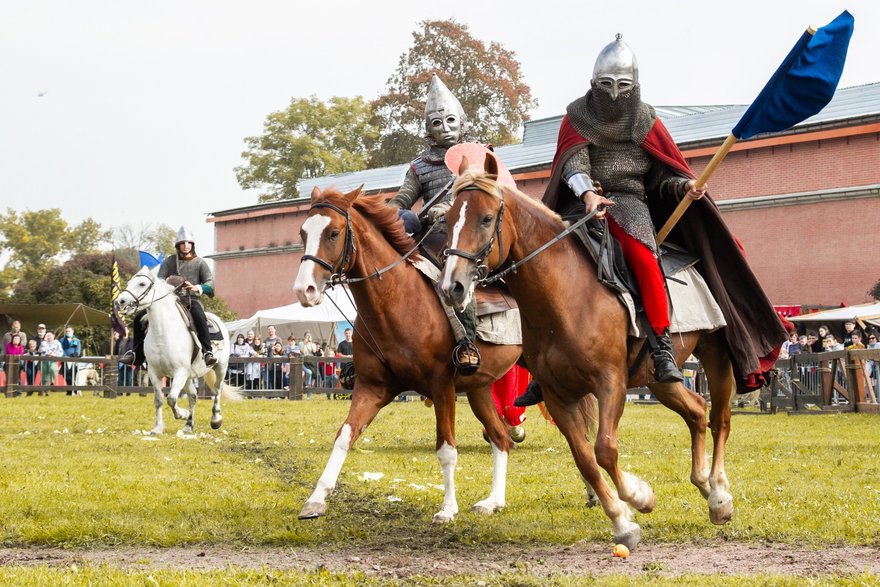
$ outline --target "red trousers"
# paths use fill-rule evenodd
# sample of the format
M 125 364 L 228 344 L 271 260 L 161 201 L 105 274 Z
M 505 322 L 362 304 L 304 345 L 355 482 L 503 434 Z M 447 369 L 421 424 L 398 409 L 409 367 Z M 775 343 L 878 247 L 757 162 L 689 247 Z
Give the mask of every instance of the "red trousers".
M 525 409 L 513 406 L 513 401 L 525 391 L 530 379 L 529 371 L 515 364 L 504 376 L 492 384 L 492 398 L 499 415 L 511 426 L 520 425 L 525 419 L 524 415 Z
M 611 234 L 621 245 L 625 259 L 629 268 L 633 272 L 639 287 L 647 318 L 655 334 L 661 334 L 670 326 L 667 294 L 661 268 L 658 260 L 647 246 L 627 233 L 609 217 L 607 217 L 609 227 Z

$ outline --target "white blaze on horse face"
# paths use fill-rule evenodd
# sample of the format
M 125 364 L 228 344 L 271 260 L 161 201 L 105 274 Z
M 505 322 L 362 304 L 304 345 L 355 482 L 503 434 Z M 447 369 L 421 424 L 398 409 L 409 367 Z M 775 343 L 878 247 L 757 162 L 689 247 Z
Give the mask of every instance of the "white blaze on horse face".
M 446 260 L 445 266 L 442 274 L 441 289 L 448 290 L 452 288 L 452 281 L 451 276 L 457 273 L 457 265 L 463 260 L 456 255 L 450 255 Z M 465 223 L 467 210 L 467 201 L 463 202 L 460 210 L 458 219 L 453 227 L 450 249 L 458 249 L 458 243 Z M 466 306 L 470 298 L 470 291 L 464 304 Z
M 314 274 L 317 264 L 310 260 L 304 260 L 301 264 L 294 284 L 293 289 L 300 303 L 307 306 L 314 305 L 320 300 L 321 291 L 316 282 Z M 320 245 L 322 233 L 330 223 L 331 219 L 327 216 L 319 214 L 307 219 L 301 228 L 305 234 L 305 255 L 317 256 Z

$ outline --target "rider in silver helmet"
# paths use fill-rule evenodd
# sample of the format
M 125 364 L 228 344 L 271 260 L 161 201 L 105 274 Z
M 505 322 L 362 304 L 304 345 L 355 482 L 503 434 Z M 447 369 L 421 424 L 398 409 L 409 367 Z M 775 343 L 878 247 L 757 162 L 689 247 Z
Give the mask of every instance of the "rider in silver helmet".
M 775 360 L 779 345 L 787 337 L 776 314 L 745 259 L 738 240 L 729 230 L 703 187 L 698 189 L 691 169 L 653 108 L 641 100 L 637 59 L 628 45 L 619 36 L 599 53 L 593 71 L 590 91 L 570 104 L 560 127 L 557 149 L 543 202 L 564 216 L 598 210 L 597 217 L 604 217 L 607 205 L 608 231 L 620 243 L 626 262 L 637 281 L 650 330 L 647 334 L 657 382 L 677 382 L 684 379 L 676 364 L 669 333 L 669 309 L 664 275 L 658 261 L 659 252 L 652 217 L 663 223 L 682 198 L 697 200 L 672 235 L 692 253 L 700 258 L 699 270 L 723 311 L 728 326 L 721 331 L 732 358 L 739 392 L 760 388 Z M 514 402 L 518 406 L 532 405 L 542 398 L 538 386 L 530 384 L 529 391 Z
M 451 185 L 454 175 L 445 163 L 445 155 L 450 147 L 467 141 L 467 118 L 460 102 L 435 73 L 432 78 L 426 99 L 424 120 L 427 149 L 411 161 L 402 185 L 397 194 L 387 203 L 398 208 L 398 213 L 408 233 L 415 234 L 421 231 L 421 220 L 410 210 L 420 198 L 430 207 L 425 214 L 431 223 L 440 221 L 451 206 Z M 473 343 L 476 327 L 475 304 L 456 314 L 466 330 L 466 339 L 459 341 L 454 352 L 454 361 L 462 374 L 469 374 L 477 371 L 480 361 L 479 354 Z
M 206 366 L 210 368 L 216 364 L 209 335 L 207 320 L 200 300 L 202 296 L 214 297 L 213 273 L 205 260 L 197 256 L 193 234 L 182 225 L 177 234 L 175 244 L 176 254 L 167 257 L 163 262 L 158 272 L 158 277 L 179 286 L 178 294 L 184 307 L 189 308 L 202 350 L 202 355 Z M 143 319 L 146 312 L 139 312 L 133 318 L 133 350 L 128 352 L 119 359 L 121 363 L 139 365 L 144 362 L 144 341 L 146 330 Z

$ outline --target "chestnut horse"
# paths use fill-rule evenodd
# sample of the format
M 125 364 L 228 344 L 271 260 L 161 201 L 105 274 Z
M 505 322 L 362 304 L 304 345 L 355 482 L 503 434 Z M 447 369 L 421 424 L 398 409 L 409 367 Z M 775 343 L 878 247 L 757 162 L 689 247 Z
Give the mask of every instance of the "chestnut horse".
M 734 372 L 721 334 L 702 331 L 674 335 L 677 361 L 680 366 L 692 352 L 700 358 L 709 381 L 714 454 L 711 472 L 707 471 L 705 451 L 706 402 L 677 383 L 664 384 L 648 381 L 646 357 L 638 352 L 643 343 L 628 338 L 629 315 L 614 293 L 598 281 L 596 265 L 576 239 L 566 237 L 506 275 L 505 280 L 520 309 L 523 332 L 523 356 L 543 390 L 547 408 L 567 441 L 581 475 L 592 486 L 612 523 L 615 541 L 633 547 L 640 541 L 640 529 L 625 501 L 644 513 L 652 510 L 655 502 L 652 490 L 644 481 L 618 468 L 617 430 L 628 388 L 648 385 L 661 403 L 680 414 L 690 428 L 692 444 L 691 480 L 708 500 L 711 521 L 719 525 L 729 521 L 734 508 L 724 468 L 724 447 L 730 428 L 730 399 L 735 390 Z M 441 293 L 457 307 L 466 302 L 484 273 L 521 260 L 567 228 L 559 216 L 529 196 L 494 182 L 496 161 L 489 155 L 483 173 L 468 171 L 465 160 L 453 188 L 456 198 L 447 216 L 449 255 L 441 276 Z M 600 414 L 594 451 L 586 435 L 588 424 L 580 409 L 591 393 L 597 398 Z M 617 494 L 605 483 L 597 465 L 604 467 L 616 487 Z
M 336 437 L 332 453 L 315 489 L 300 513 L 300 520 L 324 515 L 327 495 L 333 489 L 349 450 L 380 410 L 405 390 L 416 390 L 432 400 L 436 417 L 436 452 L 442 468 L 444 497 L 441 509 L 432 517 L 435 522 L 450 522 L 458 512 L 454 481 L 457 453 L 454 433 L 456 390 L 465 392 L 471 407 L 490 438 L 493 455 L 493 477 L 490 495 L 472 508 L 478 512 L 491 513 L 505 505 L 505 485 L 510 436 L 493 403 L 489 387 L 512 367 L 521 355 L 520 345 L 496 345 L 475 341 L 483 357 L 478 372 L 468 377 L 457 376 L 450 359 L 455 342 L 449 322 L 433 284 L 409 261 L 400 262 L 403 255 L 414 247 L 414 242 L 405 232 L 395 209 L 388 206 L 380 196 L 362 196 L 360 188 L 346 194 L 315 188 L 311 196 L 311 208 L 300 232 L 306 251 L 293 288 L 303 306 L 319 304 L 331 276 L 343 276 L 348 282 L 357 307 L 354 347 L 356 375 L 350 410 Z M 376 275 L 378 268 L 387 268 L 387 272 Z

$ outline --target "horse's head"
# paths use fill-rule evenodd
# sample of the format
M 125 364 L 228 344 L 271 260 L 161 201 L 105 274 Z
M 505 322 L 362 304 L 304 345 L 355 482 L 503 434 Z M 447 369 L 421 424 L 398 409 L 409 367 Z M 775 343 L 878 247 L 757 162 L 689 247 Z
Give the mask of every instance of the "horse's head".
M 156 298 L 157 293 L 162 293 L 156 288 L 157 284 L 165 284 L 157 278 L 159 266 L 150 269 L 144 266 L 130 279 L 125 288 L 113 301 L 113 306 L 116 311 L 126 314 L 148 307 Z
M 487 154 L 483 173 L 468 170 L 469 163 L 466 157 L 461 162 L 458 178 L 453 186 L 454 201 L 446 216 L 446 223 L 448 227 L 446 261 L 441 275 L 440 290 L 447 303 L 463 309 L 469 302 L 477 282 L 505 261 L 512 239 L 510 228 L 503 223 L 504 205 L 503 187 L 497 183 L 498 164 L 493 154 Z
M 307 307 L 321 303 L 325 285 L 332 275 L 339 275 L 350 269 L 354 259 L 355 251 L 350 214 L 351 205 L 362 192 L 362 186 L 346 194 L 333 190 L 322 191 L 315 186 L 311 195 L 311 206 L 309 213 L 300 230 L 300 234 L 305 250 L 293 288 L 299 302 Z

